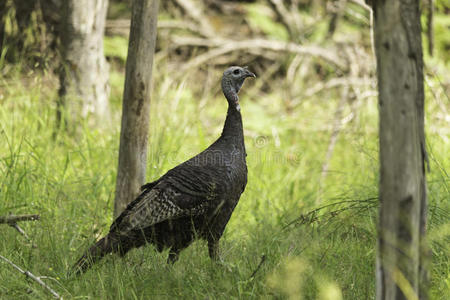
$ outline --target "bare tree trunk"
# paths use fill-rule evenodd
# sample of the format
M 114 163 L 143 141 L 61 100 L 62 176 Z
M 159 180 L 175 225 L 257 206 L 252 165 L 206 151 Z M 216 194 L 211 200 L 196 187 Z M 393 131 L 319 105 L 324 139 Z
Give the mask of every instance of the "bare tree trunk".
M 114 211 L 114 215 L 118 216 L 134 198 L 138 195 L 140 188 L 145 182 L 150 102 L 150 88 L 154 53 L 156 41 L 158 6 L 158 0 L 134 0 L 132 4 L 132 11 L 128 53 L 126 65 L 126 75 L 123 102 L 118 171 L 116 185 L 116 191 Z
M 377 286 L 377 299 L 427 299 L 427 280 L 425 232 L 427 207 L 425 173 L 426 152 L 425 148 L 423 66 L 419 4 L 419 0 L 379 0 L 373 2 L 375 42 L 379 90 L 380 169 L 380 204 L 378 234 L 378 247 L 376 272 Z
M 109 121 L 109 107 L 108 103 L 109 89 L 108 81 L 109 73 L 109 67 L 104 56 L 103 45 L 104 30 L 105 26 L 108 0 L 65 0 L 63 4 L 62 28 L 60 32 L 61 40 L 63 64 L 60 75 L 60 102 L 58 106 L 58 119 L 60 119 L 62 110 L 67 111 L 66 117 L 73 123 L 80 118 L 85 118 L 89 115 L 94 115 L 97 125 Z
M 5 28 L 6 16 L 8 12 L 7 5 L 6 1 L 0 1 L 0 56 L 3 55 L 3 45 L 5 37 Z
M 434 40 L 434 32 L 433 28 L 434 18 L 434 0 L 428 0 L 427 3 L 427 29 L 428 47 L 428 51 L 430 56 L 433 56 Z

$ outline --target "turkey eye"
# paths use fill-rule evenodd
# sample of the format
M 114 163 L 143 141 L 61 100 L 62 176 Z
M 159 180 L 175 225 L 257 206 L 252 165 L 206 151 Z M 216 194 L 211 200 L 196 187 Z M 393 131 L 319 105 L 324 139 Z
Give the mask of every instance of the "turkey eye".
M 237 69 L 233 71 L 233 74 L 237 75 L 241 72 Z

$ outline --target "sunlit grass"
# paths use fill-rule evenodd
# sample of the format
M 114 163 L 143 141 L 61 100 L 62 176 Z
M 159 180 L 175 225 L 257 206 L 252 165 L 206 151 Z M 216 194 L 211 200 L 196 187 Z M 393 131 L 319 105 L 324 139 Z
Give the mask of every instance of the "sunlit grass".
M 282 298 L 300 294 L 309 299 L 374 299 L 374 266 L 376 235 L 376 207 L 342 212 L 331 219 L 321 218 L 309 224 L 285 226 L 290 222 L 318 206 L 345 200 L 363 200 L 377 196 L 378 170 L 376 98 L 369 98 L 360 105 L 358 113 L 341 131 L 325 178 L 320 175 L 330 136 L 336 104 L 333 93 L 305 101 L 293 111 L 286 111 L 281 96 L 275 92 L 265 95 L 246 93 L 254 83 L 245 83 L 241 98 L 248 156 L 249 182 L 222 239 L 222 265 L 211 264 L 204 242 L 197 242 L 182 253 L 179 261 L 173 267 L 165 264 L 166 253 L 158 254 L 151 245 L 132 251 L 123 259 L 110 255 L 81 278 L 66 278 L 67 269 L 90 243 L 107 232 L 112 216 L 119 141 L 120 101 L 123 78 L 117 71 L 112 80 L 113 106 L 112 127 L 98 130 L 80 123 L 81 133 L 74 136 L 61 132 L 53 139 L 55 116 L 54 93 L 41 76 L 26 84 L 18 80 L 2 83 L 0 90 L 0 214 L 40 213 L 42 220 L 20 224 L 31 238 L 32 243 L 8 226 L 0 226 L 0 253 L 36 275 L 49 276 L 45 281 L 66 298 L 81 298 L 104 299 L 193 298 L 231 299 L 273 297 Z M 151 112 L 150 138 L 147 171 L 148 181 L 157 178 L 174 166 L 202 150 L 215 140 L 221 131 L 226 111 L 226 104 L 217 86 L 203 98 L 198 96 L 194 80 L 174 81 L 164 76 L 164 70 L 155 72 Z M 430 204 L 430 234 L 433 238 L 432 295 L 437 298 L 450 293 L 449 275 L 450 264 L 448 240 L 449 192 L 450 149 L 447 136 L 438 130 L 446 125 L 434 117 L 438 108 L 429 96 L 427 119 L 429 148 L 430 152 L 431 172 L 427 174 Z M 0 298 L 50 298 L 47 292 L 5 264 L 0 269 Z M 344 115 L 351 113 L 349 108 L 345 108 Z

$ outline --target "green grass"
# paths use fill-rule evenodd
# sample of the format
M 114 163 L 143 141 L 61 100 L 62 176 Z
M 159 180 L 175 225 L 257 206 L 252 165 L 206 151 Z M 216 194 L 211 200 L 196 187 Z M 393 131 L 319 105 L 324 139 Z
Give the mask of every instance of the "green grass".
M 249 180 L 247 188 L 228 225 L 221 241 L 223 264 L 211 264 L 204 242 L 197 242 L 182 253 L 179 261 L 173 267 L 165 264 L 167 253 L 158 254 L 152 245 L 131 251 L 124 259 L 112 255 L 107 257 L 86 274 L 77 278 L 67 278 L 65 273 L 83 251 L 96 239 L 107 232 L 112 216 L 119 141 L 120 105 L 123 76 L 115 71 L 112 75 L 112 127 L 97 130 L 80 123 L 81 133 L 73 137 L 62 132 L 53 141 L 52 136 L 55 122 L 54 85 L 35 73 L 29 80 L 18 74 L 0 82 L 0 214 L 40 213 L 41 221 L 20 223 L 37 248 L 9 226 L 0 226 L 0 254 L 36 275 L 49 277 L 43 280 L 67 299 L 166 299 L 175 297 L 191 299 L 223 299 L 298 298 L 300 294 L 307 299 L 374 299 L 374 270 L 376 235 L 376 201 L 363 201 L 377 196 L 378 172 L 377 119 L 376 98 L 369 98 L 361 103 L 357 116 L 343 128 L 336 145 L 325 181 L 321 183 L 321 170 L 329 140 L 337 100 L 332 92 L 324 92 L 318 97 L 304 101 L 292 111 L 286 110 L 281 91 L 265 95 L 253 93 L 247 94 L 254 82 L 247 82 L 241 98 L 248 153 Z M 147 175 L 149 181 L 159 177 L 172 167 L 200 151 L 214 141 L 220 133 L 227 106 L 216 84 L 206 96 L 188 75 L 173 82 L 163 69 L 155 71 Z M 427 92 L 427 129 L 432 171 L 427 174 L 430 204 L 430 236 L 432 240 L 432 299 L 450 298 L 449 211 L 449 182 L 450 158 L 449 133 L 436 100 Z M 46 299 L 51 297 L 49 292 L 0 261 L 0 299 Z M 319 205 L 360 199 L 359 206 L 331 217 L 328 213 L 356 202 L 348 202 L 319 211 L 320 218 L 311 223 L 286 225 Z

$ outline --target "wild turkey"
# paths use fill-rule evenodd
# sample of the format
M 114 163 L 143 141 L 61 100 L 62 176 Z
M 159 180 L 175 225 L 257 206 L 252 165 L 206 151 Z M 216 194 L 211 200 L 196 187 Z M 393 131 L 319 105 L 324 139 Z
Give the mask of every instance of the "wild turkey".
M 208 244 L 209 255 L 212 260 L 217 260 L 219 253 L 219 240 L 247 183 L 247 169 L 242 120 L 240 110 L 238 93 L 246 77 L 257 77 L 245 67 L 233 66 L 224 71 L 221 83 L 222 90 L 228 102 L 228 110 L 222 134 L 212 145 L 196 156 L 170 170 L 158 180 L 142 186 L 140 195 L 130 203 L 121 215 L 111 225 L 109 233 L 90 248 L 74 265 L 71 272 L 77 274 L 83 272 L 108 253 L 115 252 L 122 256 L 126 254 L 130 249 L 142 246 L 146 243 L 153 243 L 159 252 L 169 247 L 168 263 L 174 263 L 178 258 L 180 251 L 189 246 L 195 239 L 200 238 L 206 240 Z

